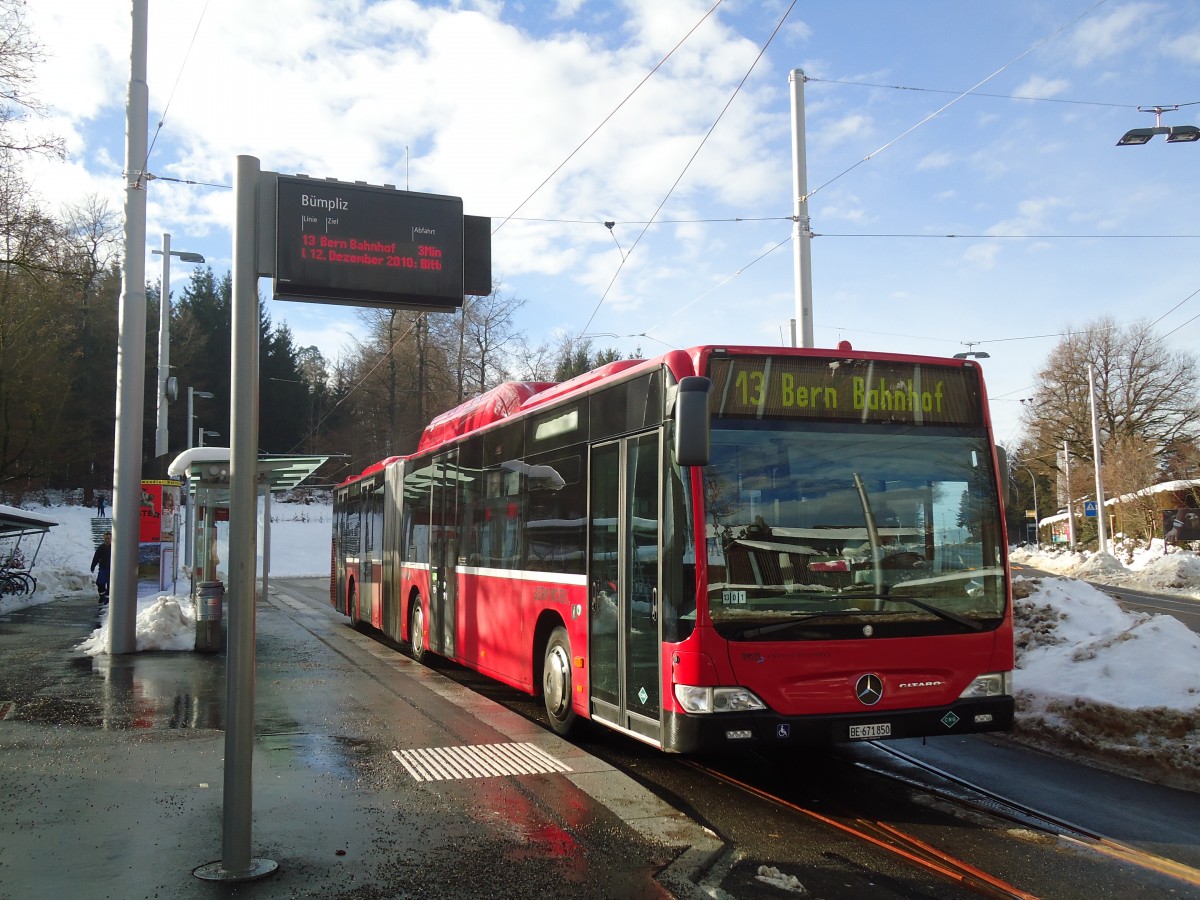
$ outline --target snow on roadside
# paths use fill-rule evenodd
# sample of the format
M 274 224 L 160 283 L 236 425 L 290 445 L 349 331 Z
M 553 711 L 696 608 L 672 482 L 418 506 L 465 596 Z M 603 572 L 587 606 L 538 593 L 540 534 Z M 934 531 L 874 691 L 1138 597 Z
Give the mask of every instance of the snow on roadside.
M 1014 580 L 1014 621 L 1016 656 L 1014 679 L 1017 709 L 1013 738 L 1056 752 L 1088 759 L 1091 763 L 1191 790 L 1200 790 L 1200 650 L 1200 637 L 1173 616 L 1126 611 L 1112 598 L 1086 582 L 1060 577 L 1036 578 L 1017 576 Z

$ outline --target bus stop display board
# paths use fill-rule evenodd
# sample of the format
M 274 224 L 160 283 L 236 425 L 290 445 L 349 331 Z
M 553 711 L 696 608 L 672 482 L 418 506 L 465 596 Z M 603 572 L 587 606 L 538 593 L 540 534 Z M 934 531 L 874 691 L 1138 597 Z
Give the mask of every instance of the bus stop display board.
M 413 308 L 451 311 L 462 306 L 464 294 L 464 222 L 462 198 L 407 192 L 391 188 L 279 175 L 277 193 L 275 293 L 279 298 L 364 306 Z

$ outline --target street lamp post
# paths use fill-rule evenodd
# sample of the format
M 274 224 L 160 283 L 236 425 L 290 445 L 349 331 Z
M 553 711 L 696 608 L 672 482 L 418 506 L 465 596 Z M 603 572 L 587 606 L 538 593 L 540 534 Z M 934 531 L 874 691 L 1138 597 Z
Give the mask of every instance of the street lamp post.
M 195 426 L 194 422 L 193 403 L 194 398 L 213 399 L 214 395 L 210 392 L 197 390 L 189 386 L 188 392 L 187 425 L 187 449 L 191 449 L 193 445 L 192 437 Z
M 183 251 L 174 251 L 170 250 L 171 238 L 170 234 L 164 233 L 162 237 L 162 250 L 152 250 L 152 254 L 162 254 L 162 280 L 159 317 L 158 375 L 157 420 L 155 447 L 155 457 L 164 456 L 168 451 L 168 427 L 167 422 L 168 404 L 176 398 L 168 393 L 169 365 L 170 278 L 170 257 L 175 256 L 186 262 L 197 263 L 205 263 L 205 258 L 198 253 Z
M 205 437 L 221 437 L 220 433 L 215 431 L 205 429 L 202 427 L 198 429 L 198 446 L 201 447 L 205 446 L 204 441 Z
M 1103 553 L 1107 552 L 1106 525 L 1105 517 L 1106 513 L 1106 505 L 1101 468 L 1102 464 L 1093 367 L 1089 365 L 1088 374 L 1088 383 L 1091 411 L 1091 420 L 1093 447 L 1095 484 L 1097 511 L 1097 528 L 1099 552 Z
M 1030 475 L 1034 510 L 1035 532 L 1035 543 L 1040 549 L 1040 533 L 1039 526 L 1040 520 L 1039 516 L 1036 489 L 1036 479 L 1031 469 L 1025 465 L 1021 467 Z

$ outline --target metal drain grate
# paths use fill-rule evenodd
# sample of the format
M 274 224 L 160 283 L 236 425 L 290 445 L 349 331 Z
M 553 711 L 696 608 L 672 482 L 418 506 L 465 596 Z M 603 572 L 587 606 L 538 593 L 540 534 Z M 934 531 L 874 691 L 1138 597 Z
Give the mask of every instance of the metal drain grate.
M 528 743 L 503 743 L 394 751 L 394 755 L 416 781 L 446 780 L 533 774 L 571 772 L 570 768 L 552 757 L 536 746 Z

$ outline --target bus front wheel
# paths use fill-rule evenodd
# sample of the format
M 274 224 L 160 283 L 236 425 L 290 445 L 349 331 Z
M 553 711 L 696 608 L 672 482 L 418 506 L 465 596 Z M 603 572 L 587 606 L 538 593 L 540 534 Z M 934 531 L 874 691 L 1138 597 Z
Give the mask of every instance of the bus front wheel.
M 569 637 L 564 626 L 558 626 L 552 632 L 546 647 L 542 683 L 544 704 L 552 729 L 559 735 L 566 736 L 576 724 L 577 715 L 572 706 L 572 675 Z
M 415 662 L 421 663 L 425 661 L 426 651 L 424 643 L 424 616 L 420 595 L 418 594 L 413 597 L 410 609 L 409 621 L 410 647 L 411 655 Z

